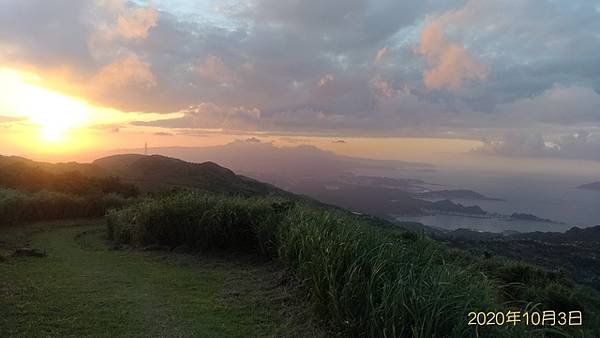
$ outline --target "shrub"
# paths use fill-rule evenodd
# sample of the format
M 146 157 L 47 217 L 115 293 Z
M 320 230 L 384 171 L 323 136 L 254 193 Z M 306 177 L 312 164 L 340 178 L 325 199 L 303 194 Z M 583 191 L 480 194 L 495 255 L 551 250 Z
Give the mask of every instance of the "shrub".
M 27 222 L 70 218 L 99 217 L 103 216 L 109 208 L 124 206 L 129 200 L 118 195 L 114 194 L 81 196 L 77 195 L 47 191 L 42 191 L 34 193 L 22 192 L 10 189 L 0 189 L 0 217 L 3 225 L 7 225 Z
M 275 226 L 285 214 L 278 199 L 258 198 L 230 197 L 203 194 L 198 192 L 183 192 L 157 199 L 147 199 L 136 205 L 123 210 L 110 212 L 107 216 L 108 234 L 110 238 L 119 241 L 129 236 L 121 234 L 125 231 L 132 233 L 133 237 L 125 242 L 137 245 L 157 244 L 171 246 L 185 245 L 191 248 L 204 250 L 219 249 L 257 250 L 266 255 L 274 255 L 275 241 Z

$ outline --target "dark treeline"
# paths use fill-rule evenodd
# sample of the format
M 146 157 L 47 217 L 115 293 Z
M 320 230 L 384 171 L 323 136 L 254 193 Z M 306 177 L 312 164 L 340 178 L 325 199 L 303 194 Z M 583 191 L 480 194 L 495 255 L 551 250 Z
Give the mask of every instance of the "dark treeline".
M 19 162 L 0 166 L 0 226 L 40 221 L 73 218 L 102 217 L 108 209 L 123 206 L 127 204 L 139 195 L 139 190 L 135 185 L 124 183 L 117 177 L 97 177 L 87 176 L 78 171 L 54 172 L 35 165 Z
M 131 202 L 134 198 L 126 198 L 115 193 L 79 195 L 68 193 L 44 190 L 37 192 L 28 192 L 11 189 L 0 188 L 0 227 L 10 225 L 39 221 L 78 218 L 102 217 L 110 208 L 121 207 Z

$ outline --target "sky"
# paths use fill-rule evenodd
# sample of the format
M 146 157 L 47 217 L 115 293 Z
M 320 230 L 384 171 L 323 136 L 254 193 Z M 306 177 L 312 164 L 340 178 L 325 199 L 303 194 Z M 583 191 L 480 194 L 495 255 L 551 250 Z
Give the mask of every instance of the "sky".
M 597 1 L 489 0 L 434 0 L 412 1 L 382 0 L 332 0 L 328 1 L 272 0 L 216 1 L 166 0 L 143 1 L 109 0 L 0 0 L 0 154 L 46 154 L 57 159 L 98 150 L 141 147 L 146 142 L 154 146 L 223 144 L 239 138 L 254 137 L 281 145 L 308 143 L 340 153 L 356 156 L 428 161 L 460 159 L 523 161 L 555 159 L 600 162 L 600 6 Z

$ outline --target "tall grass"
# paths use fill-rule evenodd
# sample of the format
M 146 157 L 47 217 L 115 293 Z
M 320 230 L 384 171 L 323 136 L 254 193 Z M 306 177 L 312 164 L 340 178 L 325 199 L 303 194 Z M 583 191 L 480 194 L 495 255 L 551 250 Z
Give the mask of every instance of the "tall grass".
M 381 230 L 342 212 L 322 211 L 305 206 L 297 206 L 274 199 L 215 196 L 192 192 L 186 192 L 163 198 L 146 200 L 142 203 L 119 210 L 111 210 L 107 215 L 108 234 L 114 241 L 138 245 L 159 244 L 173 246 L 184 245 L 198 249 L 221 249 L 250 250 L 285 261 L 304 279 L 315 311 L 337 331 L 346 336 L 369 337 L 395 337 L 410 336 L 427 337 L 447 335 L 463 337 L 474 330 L 467 326 L 467 313 L 476 309 L 482 311 L 496 309 L 493 285 L 487 278 L 471 269 L 445 260 L 438 247 L 428 239 L 400 236 Z
M 218 249 L 257 250 L 266 255 L 273 255 L 275 247 L 275 230 L 285 213 L 279 199 L 236 197 L 204 194 L 196 192 L 182 192 L 156 199 L 147 199 L 140 203 L 126 209 L 109 211 L 107 215 L 108 235 L 111 239 L 136 245 L 155 244 L 174 246 L 184 245 L 194 249 Z
M 146 200 L 119 210 L 110 210 L 107 215 L 108 235 L 116 242 L 140 245 L 160 244 L 173 247 L 182 245 L 199 250 L 243 250 L 284 261 L 302 279 L 317 315 L 343 337 L 539 337 L 546 336 L 543 328 L 519 326 L 468 326 L 468 313 L 472 311 L 504 311 L 518 309 L 541 303 L 545 309 L 564 310 L 584 310 L 591 328 L 598 322 L 599 293 L 576 288 L 563 276 L 520 263 L 481 259 L 458 251 L 451 251 L 429 238 L 377 225 L 374 221 L 357 217 L 347 212 L 319 208 L 302 203 L 287 202 L 283 199 L 230 197 L 190 191 L 183 191 Z M 564 333 L 560 327 L 549 328 L 558 336 Z
M 334 325 L 336 330 L 346 335 L 376 337 L 403 337 L 407 336 L 428 337 L 447 335 L 454 337 L 470 336 L 474 329 L 467 326 L 466 314 L 474 309 L 485 311 L 497 310 L 493 287 L 490 281 L 472 269 L 444 260 L 439 248 L 433 243 L 424 238 L 408 241 L 399 236 L 389 236 L 386 232 L 367 226 L 362 222 L 344 214 L 299 207 L 293 210 L 284 221 L 280 230 L 280 255 L 291 262 L 307 280 L 316 311 Z
M 120 207 L 126 204 L 128 200 L 116 194 L 98 194 L 83 196 L 57 192 L 47 191 L 43 191 L 32 193 L 9 189 L 0 188 L 0 226 L 28 222 L 59 219 L 91 217 L 102 217 L 110 207 Z

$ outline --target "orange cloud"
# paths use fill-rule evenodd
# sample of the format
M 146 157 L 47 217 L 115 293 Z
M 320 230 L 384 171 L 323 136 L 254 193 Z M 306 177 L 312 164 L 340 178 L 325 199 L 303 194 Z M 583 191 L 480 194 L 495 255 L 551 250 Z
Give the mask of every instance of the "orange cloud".
M 157 11 L 151 7 L 146 7 L 144 8 L 128 9 L 128 11 L 119 15 L 117 22 L 116 31 L 123 37 L 127 39 L 145 39 L 147 36 L 150 29 L 156 25 Z
M 157 24 L 157 11 L 153 6 L 141 7 L 136 7 L 128 6 L 124 0 L 96 0 L 96 6 L 101 9 L 108 11 L 114 19 L 109 22 L 106 27 L 102 27 L 104 31 L 104 37 L 110 40 L 115 37 L 121 37 L 127 39 L 145 39 L 148 35 L 149 30 Z
M 119 59 L 103 68 L 93 77 L 92 82 L 95 87 L 99 87 L 104 89 L 111 88 L 121 88 L 131 86 L 135 86 L 147 88 L 155 87 L 157 84 L 156 80 L 148 64 L 143 62 L 136 55 L 132 55 Z
M 379 63 L 383 58 L 384 57 L 386 52 L 387 52 L 387 48 L 386 47 L 382 47 L 384 48 L 379 49 L 376 54 L 375 59 L 375 63 Z
M 463 82 L 471 80 L 485 80 L 489 73 L 488 67 L 480 63 L 471 56 L 463 46 L 448 41 L 442 32 L 442 25 L 436 22 L 432 22 L 421 31 L 419 44 L 417 49 L 418 53 L 424 56 L 431 68 L 425 71 L 423 75 L 423 80 L 426 86 L 431 89 L 438 89 L 445 88 L 455 90 L 459 89 Z

